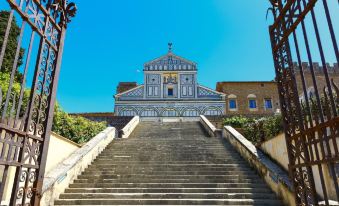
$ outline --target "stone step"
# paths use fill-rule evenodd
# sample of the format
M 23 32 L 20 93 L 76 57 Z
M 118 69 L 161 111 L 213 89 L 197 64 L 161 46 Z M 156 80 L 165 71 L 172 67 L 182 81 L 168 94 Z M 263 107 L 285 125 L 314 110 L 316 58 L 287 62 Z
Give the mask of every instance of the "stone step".
M 166 152 L 157 152 L 151 151 L 147 153 L 137 153 L 133 152 L 129 153 L 122 153 L 124 152 L 118 153 L 113 153 L 101 154 L 97 157 L 100 158 L 105 158 L 107 159 L 123 157 L 126 158 L 134 157 L 153 158 L 157 159 L 158 155 L 162 158 L 166 157 L 169 159 L 174 158 L 178 160 L 177 158 L 184 158 L 184 159 L 188 157 L 192 158 L 196 157 L 195 159 L 199 161 L 199 159 L 204 158 L 208 158 L 227 159 L 244 159 L 239 156 L 235 154 L 221 152 L 223 153 L 211 152 L 202 153 L 196 152 L 192 152 L 186 151 L 188 152 L 178 151 L 171 151 L 174 153 Z
M 244 179 L 238 180 L 240 179 L 213 179 L 195 178 L 169 179 L 171 178 L 165 179 L 158 179 L 154 178 L 154 179 L 149 178 L 141 179 L 132 178 L 130 179 L 80 179 L 74 180 L 74 183 L 97 183 L 95 184 L 108 183 L 145 183 L 143 182 L 152 183 L 258 183 L 262 181 L 263 180 Z
M 252 171 L 254 170 L 250 167 L 246 167 L 246 165 L 238 166 L 215 166 L 204 164 L 203 164 L 196 166 L 190 165 L 192 166 L 175 166 L 171 165 L 162 167 L 160 164 L 152 165 L 152 168 L 148 165 L 129 165 L 107 164 L 102 164 L 98 165 L 93 162 L 93 164 L 89 165 L 87 169 L 87 170 L 92 171 L 90 170 L 98 171 L 96 170 L 105 171 L 118 171 L 116 170 L 123 171 L 127 170 L 134 171 L 189 171 L 187 172 L 196 171 L 227 171 L 231 172 L 244 171 Z
M 231 145 L 220 138 L 209 138 L 199 123 L 145 123 L 141 122 L 129 139 L 115 139 L 92 163 L 60 196 L 54 205 L 231 205 L 235 206 L 246 205 L 281 205 L 281 203 L 258 175 L 234 149 Z
M 206 165 L 194 166 L 176 166 L 170 165 L 166 166 L 156 165 L 125 165 L 105 164 L 94 164 L 89 166 L 89 167 L 93 169 L 106 170 L 123 170 L 123 169 L 131 171 L 143 170 L 147 170 L 147 171 L 151 170 L 164 171 L 221 171 L 235 171 L 233 172 L 249 170 L 251 169 L 244 166 L 210 166 Z
M 137 183 L 132 182 L 128 183 L 74 183 L 69 186 L 71 188 L 139 188 L 137 187 L 143 188 L 145 187 L 148 188 L 199 188 L 203 187 L 204 188 L 226 188 L 224 187 L 231 188 L 253 188 L 251 189 L 258 188 L 267 188 L 266 184 L 262 183 L 209 183 L 211 182 L 205 183 L 179 183 L 175 182 L 167 183 L 160 182 L 162 183 L 148 183 L 143 182 Z
M 139 170 L 138 172 L 130 171 L 128 172 L 130 173 L 123 173 L 123 174 L 133 174 L 134 173 L 152 175 L 231 175 L 235 173 L 232 171 L 150 171 L 152 170 L 147 171 L 143 171 Z M 121 172 L 112 170 L 108 171 L 92 170 L 87 169 L 81 174 L 86 175 L 113 175 L 122 174 Z M 253 171 L 247 171 L 243 172 L 237 171 L 236 174 L 245 176 L 248 175 L 255 175 L 257 174 Z
M 254 171 L 250 168 L 224 167 L 206 167 L 198 168 L 194 167 L 190 168 L 184 167 L 168 167 L 164 168 L 158 167 L 152 167 L 152 168 L 144 166 L 143 167 L 123 166 L 119 166 L 109 167 L 101 165 L 102 166 L 90 165 L 88 169 L 85 171 L 113 171 L 117 173 L 126 173 L 147 172 L 228 172 L 236 172 L 234 173 L 241 172 L 249 172 Z
M 164 160 L 171 161 L 196 161 L 194 162 L 205 161 L 215 160 L 232 161 L 232 160 L 239 161 L 244 161 L 243 158 L 233 155 L 220 155 L 211 153 L 207 154 L 192 154 L 192 153 L 184 155 L 180 154 L 175 154 L 177 155 L 159 153 L 159 154 L 150 153 L 146 155 L 134 154 L 129 154 L 124 153 L 120 154 L 115 154 L 107 155 L 103 156 L 103 155 L 98 156 L 96 160 L 100 160 L 129 161 L 148 161 L 153 160 L 151 161 L 159 162 Z
M 115 193 L 111 194 L 103 193 L 68 193 L 60 195 L 59 199 L 151 199 L 175 199 L 173 198 L 180 199 L 276 199 L 275 195 L 272 193 L 264 193 L 266 194 L 260 193 L 207 193 L 209 194 L 203 193 Z
M 246 166 L 245 164 L 237 163 L 224 163 L 226 164 L 218 163 L 204 163 L 186 164 L 185 163 L 163 164 L 155 163 L 151 162 L 151 164 L 147 164 L 147 166 L 153 166 L 165 168 L 168 167 L 233 167 Z M 95 161 L 95 166 L 106 166 L 110 167 L 119 166 L 127 166 L 114 163 L 105 162 L 101 163 L 100 162 L 96 163 Z M 137 166 L 139 165 L 134 165 Z
M 150 160 L 144 161 L 136 161 L 135 159 L 130 161 L 120 161 L 104 159 L 105 160 L 99 159 L 96 160 L 92 163 L 95 164 L 104 164 L 108 163 L 110 164 L 129 165 L 146 165 L 163 164 L 161 165 L 168 164 L 172 165 L 175 164 L 186 164 L 190 165 L 194 163 L 201 164 L 246 164 L 246 162 L 241 160 L 238 161 L 234 160 L 217 160 L 197 161 L 191 160 L 183 161 L 179 161 L 167 160 L 165 159 L 161 161 L 154 161 Z
M 162 148 L 166 149 L 167 147 L 178 148 L 193 148 L 198 147 L 204 149 L 209 147 L 214 148 L 226 149 L 222 143 L 222 140 L 202 137 L 202 139 L 194 139 L 190 140 L 178 139 L 177 140 L 173 139 L 146 139 L 141 140 L 135 139 L 130 139 L 123 141 L 116 141 L 110 144 L 107 148 L 108 150 L 112 150 L 114 148 L 123 148 L 128 146 L 129 147 L 139 149 L 143 147 Z M 135 144 L 139 143 L 140 147 L 139 147 Z M 184 144 L 177 144 L 179 143 L 186 143 Z
M 145 150 L 140 152 L 136 151 L 131 148 L 127 148 L 125 149 L 129 149 L 134 151 L 126 152 L 116 150 L 111 152 L 103 153 L 102 152 L 101 156 L 106 156 L 110 157 L 114 155 L 133 155 L 150 156 L 154 154 L 165 155 L 169 155 L 173 156 L 185 154 L 188 155 L 197 155 L 201 156 L 204 155 L 218 155 L 221 157 L 230 157 L 233 155 L 238 156 L 235 154 L 222 150 L 213 150 L 206 151 L 197 149 L 196 151 L 192 150 L 185 150 L 185 148 L 176 149 L 170 150 L 157 150 L 153 148 L 144 148 Z M 147 150 L 149 150 L 149 152 L 145 152 L 146 149 Z
M 67 200 L 56 200 L 54 205 L 242 205 L 269 206 L 273 206 L 271 205 L 277 206 L 281 205 L 280 201 L 276 200 L 258 199 L 252 200 L 254 199 L 71 199 Z
M 258 176 L 256 175 L 241 175 L 237 174 L 223 175 L 160 175 L 140 174 L 115 174 L 111 175 L 96 174 L 92 175 L 80 175 L 79 174 L 78 179 L 131 179 L 131 178 L 147 180 L 145 179 L 193 179 L 191 180 L 198 179 L 210 179 L 208 180 L 217 179 L 226 179 L 224 180 L 231 179 L 239 179 L 252 178 L 256 181 L 258 180 L 254 179 Z
M 173 159 L 168 157 L 164 159 L 159 160 L 159 159 L 153 161 L 153 159 L 143 160 L 139 157 L 135 156 L 136 157 L 130 156 L 115 156 L 111 158 L 105 158 L 99 157 L 93 162 L 113 162 L 117 164 L 133 163 L 138 164 L 147 164 L 151 163 L 158 164 L 164 163 L 165 160 L 167 164 L 191 164 L 195 163 L 202 164 L 211 164 L 209 163 L 218 164 L 223 164 L 231 162 L 236 162 L 232 164 L 242 162 L 240 163 L 245 163 L 245 161 L 239 158 L 239 159 L 234 158 L 230 159 L 224 158 L 225 159 L 219 158 L 214 158 L 210 157 L 210 158 L 199 159 L 197 158 L 196 160 L 191 157 L 188 158 L 186 157 L 179 160 L 177 159 Z
M 69 188 L 64 191 L 67 193 L 272 193 L 270 192 L 272 191 L 267 188 Z

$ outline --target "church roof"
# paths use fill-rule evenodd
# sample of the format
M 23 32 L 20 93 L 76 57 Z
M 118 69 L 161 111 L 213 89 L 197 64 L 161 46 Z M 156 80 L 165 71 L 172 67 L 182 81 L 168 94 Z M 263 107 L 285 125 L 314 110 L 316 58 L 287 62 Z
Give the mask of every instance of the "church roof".
M 171 48 L 170 46 L 167 54 L 157 58 L 145 63 L 144 66 L 144 71 L 196 71 L 197 69 L 197 65 L 195 62 L 188 60 L 173 53 Z

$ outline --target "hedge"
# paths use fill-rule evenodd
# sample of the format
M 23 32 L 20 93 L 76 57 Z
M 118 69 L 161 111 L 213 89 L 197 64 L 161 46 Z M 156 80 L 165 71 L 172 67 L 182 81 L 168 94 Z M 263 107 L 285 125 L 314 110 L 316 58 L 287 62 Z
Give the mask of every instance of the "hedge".
M 106 128 L 107 124 L 106 122 L 95 122 L 79 116 L 70 116 L 69 114 L 62 110 L 58 104 L 56 104 L 54 113 L 52 131 L 75 142 L 80 144 L 84 143 L 88 141 L 93 137 Z
M 276 116 L 257 118 L 258 119 L 253 118 L 249 118 L 240 116 L 233 117 L 224 119 L 223 123 L 225 124 L 223 125 L 229 125 L 236 128 L 240 128 L 243 130 L 245 138 L 256 144 L 272 138 L 279 134 L 279 133 L 283 132 L 283 126 L 282 119 L 281 115 L 274 115 Z

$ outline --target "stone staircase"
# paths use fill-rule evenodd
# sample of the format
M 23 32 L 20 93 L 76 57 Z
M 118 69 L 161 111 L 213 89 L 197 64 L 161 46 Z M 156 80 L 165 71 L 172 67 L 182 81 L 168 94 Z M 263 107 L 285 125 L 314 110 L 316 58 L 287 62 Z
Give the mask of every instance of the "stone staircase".
M 255 172 L 226 141 L 220 138 L 212 138 L 207 135 L 198 122 L 176 123 L 148 123 L 142 122 L 128 139 L 118 139 L 112 142 L 82 174 L 69 187 L 55 202 L 55 205 L 275 205 L 282 205 L 275 195 Z

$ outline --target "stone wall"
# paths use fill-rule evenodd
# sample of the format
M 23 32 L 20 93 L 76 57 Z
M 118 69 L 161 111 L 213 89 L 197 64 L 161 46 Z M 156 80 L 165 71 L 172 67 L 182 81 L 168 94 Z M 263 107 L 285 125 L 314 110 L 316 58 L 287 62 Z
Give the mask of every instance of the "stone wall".
M 274 192 L 282 199 L 285 205 L 295 206 L 296 205 L 294 196 L 293 191 L 293 187 L 287 172 L 275 163 L 266 155 L 258 149 L 249 141 L 236 130 L 230 126 L 226 126 L 223 128 L 222 137 L 224 138 L 233 145 L 233 146 L 246 161 L 254 168 L 255 168 L 260 175 Z
M 105 148 L 117 135 L 116 129 L 112 127 L 108 127 L 103 131 L 101 132 L 80 148 L 75 151 L 64 160 L 60 162 L 57 166 L 46 174 L 45 173 L 42 191 L 42 197 L 40 203 L 41 206 L 52 206 L 54 201 L 83 170 L 90 164 Z
M 276 82 L 272 81 L 259 81 L 257 82 L 218 82 L 216 86 L 216 91 L 222 92 L 226 94 L 226 109 L 225 113 L 228 115 L 264 115 L 273 114 L 280 109 L 278 91 Z M 272 99 L 272 109 L 266 108 L 264 103 L 265 99 Z M 251 99 L 255 100 L 257 108 L 253 109 L 249 108 L 249 100 Z M 236 109 L 230 109 L 230 100 L 236 100 Z
M 81 147 L 80 145 L 73 142 L 68 139 L 57 134 L 53 132 L 52 132 L 50 137 L 48 155 L 47 153 L 47 158 L 45 171 L 45 175 L 52 170 L 61 162 L 67 158 L 68 156 Z M 7 180 L 5 186 L 3 198 L 0 205 L 8 205 L 9 203 L 16 171 L 16 167 L 9 167 L 9 169 L 7 175 Z M 0 176 L 2 177 L 3 173 L 3 169 L 1 167 L 0 169 Z
M 323 94 L 323 91 L 326 86 L 327 88 L 327 84 L 323 69 L 319 64 L 320 63 L 314 63 L 313 65 L 313 69 L 315 74 L 315 78 L 317 83 L 318 91 L 320 95 Z M 309 64 L 304 62 L 302 65 L 306 87 L 307 88 L 305 88 L 307 92 L 309 97 L 315 95 L 315 89 L 311 73 L 310 66 Z M 328 64 L 327 66 L 329 79 L 335 83 L 339 86 L 339 68 L 337 63 L 332 66 Z M 297 84 L 298 92 L 300 97 L 304 96 L 303 95 L 304 90 L 301 79 L 300 68 L 295 63 L 295 73 Z
M 261 81 L 245 82 L 238 81 L 240 82 L 218 82 L 215 89 L 226 94 L 226 115 L 243 115 L 247 116 L 252 115 L 270 115 L 280 111 L 277 83 L 274 81 Z M 302 66 L 306 86 L 306 90 L 309 96 L 315 96 L 315 88 L 311 73 L 311 68 L 309 64 L 303 61 Z M 313 66 L 319 94 L 323 94 L 323 90 L 327 85 L 326 79 L 323 68 L 316 61 Z M 327 67 L 329 79 L 339 86 L 339 69 L 338 62 L 332 65 L 327 63 Z M 304 91 L 300 71 L 300 67 L 294 62 L 294 68 L 297 85 L 298 93 L 301 99 L 303 96 Z M 257 109 L 249 109 L 249 99 L 255 99 L 257 103 Z M 265 99 L 272 99 L 272 109 L 265 108 Z M 230 100 L 236 100 L 237 108 L 232 110 L 230 107 Z
M 133 117 L 134 116 L 115 116 L 114 113 L 108 112 L 105 112 L 101 113 L 72 113 L 69 115 L 76 116 L 80 116 L 93 121 L 99 122 L 103 121 L 107 122 L 108 126 L 114 127 L 118 130 L 122 129 Z
M 283 168 L 284 168 L 286 172 L 288 171 L 288 167 L 289 161 L 288 159 L 287 148 L 284 134 L 280 134 L 275 137 L 262 143 L 260 146 L 260 149 Z M 336 194 L 331 174 L 328 165 L 324 164 L 321 165 L 324 179 L 324 183 L 325 183 L 329 199 L 334 200 L 336 199 Z M 319 196 L 323 198 L 323 190 L 321 186 L 321 179 L 319 174 L 319 170 L 318 166 L 314 165 L 312 168 L 313 174 L 313 176 L 315 183 L 316 190 Z M 317 150 L 321 151 L 320 144 L 318 145 L 319 149 Z M 339 148 L 339 142 L 338 144 L 337 142 L 338 146 Z M 321 153 L 320 156 L 321 158 Z
M 49 144 L 49 148 L 47 156 L 46 166 L 45 173 L 46 174 L 53 169 L 57 165 L 65 159 L 76 150 L 80 148 L 82 146 L 64 137 L 53 132 L 52 131 Z

